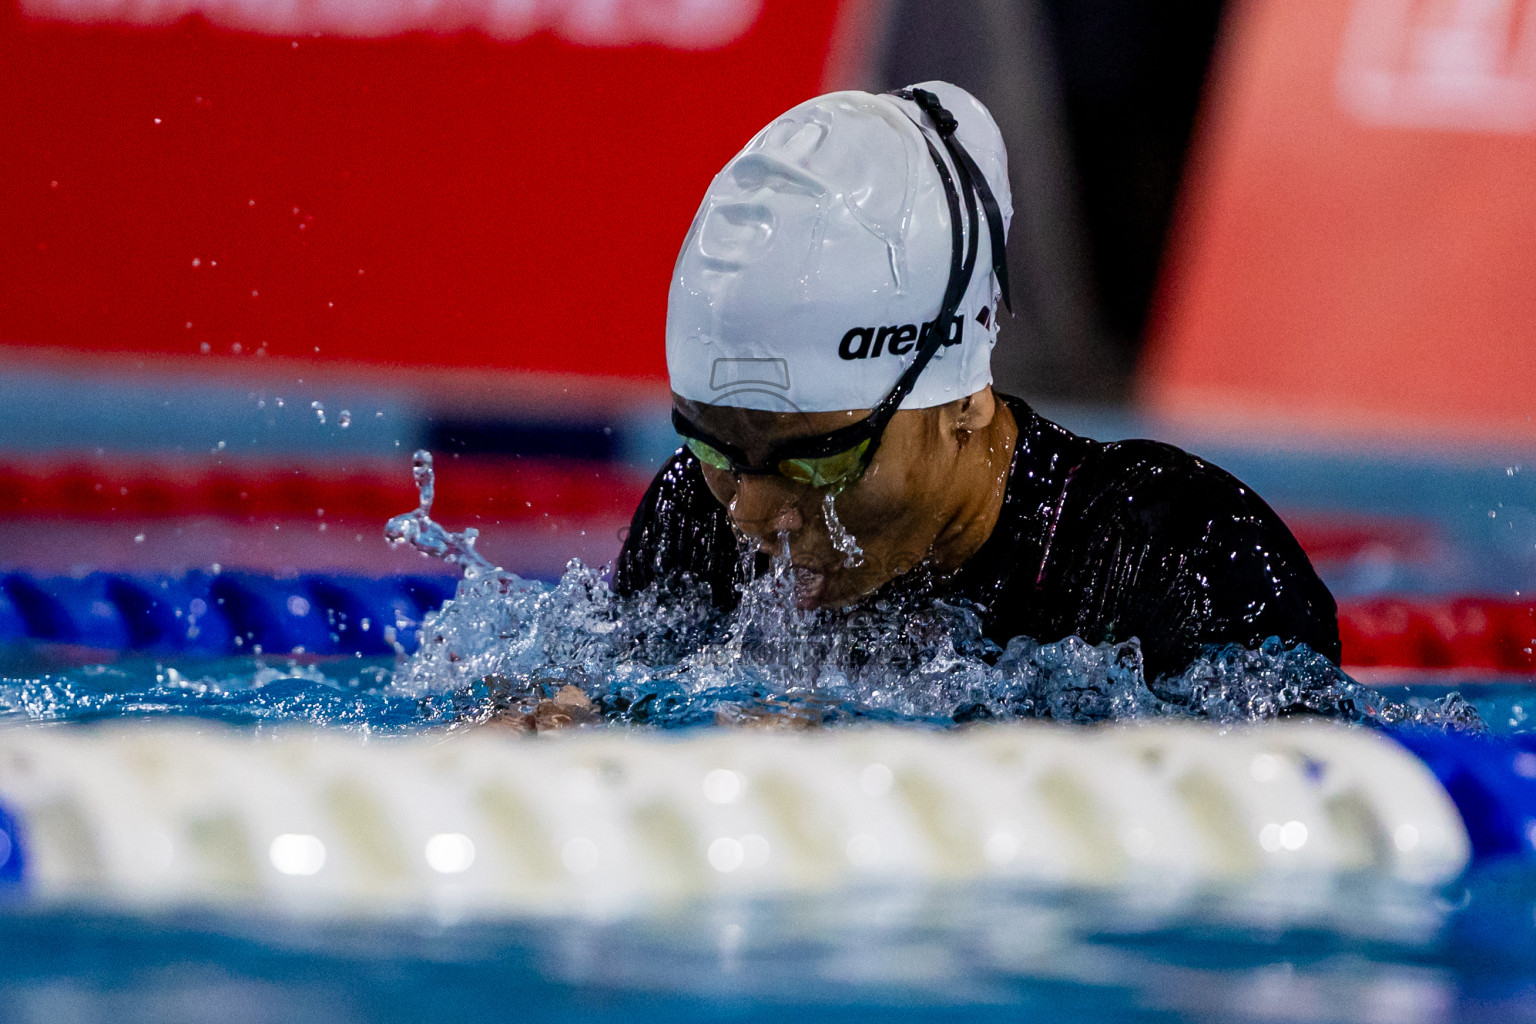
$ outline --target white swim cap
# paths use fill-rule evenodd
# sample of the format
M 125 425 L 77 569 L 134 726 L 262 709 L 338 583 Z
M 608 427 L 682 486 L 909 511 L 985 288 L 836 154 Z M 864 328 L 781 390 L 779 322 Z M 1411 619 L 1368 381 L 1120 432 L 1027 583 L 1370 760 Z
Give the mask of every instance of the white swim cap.
M 952 277 L 964 292 L 951 298 L 958 324 L 919 375 L 900 408 L 931 408 L 971 394 L 989 385 L 999 297 L 1007 284 L 1001 251 L 1012 209 L 1003 139 L 988 110 L 968 92 L 947 83 L 929 82 L 895 94 L 833 92 L 797 106 L 769 124 L 714 177 L 675 263 L 665 334 L 671 388 L 679 396 L 704 403 L 778 411 L 832 411 L 872 408 L 889 393 L 933 332 Z M 959 272 L 952 204 L 958 205 L 965 249 L 976 246 L 968 283 Z

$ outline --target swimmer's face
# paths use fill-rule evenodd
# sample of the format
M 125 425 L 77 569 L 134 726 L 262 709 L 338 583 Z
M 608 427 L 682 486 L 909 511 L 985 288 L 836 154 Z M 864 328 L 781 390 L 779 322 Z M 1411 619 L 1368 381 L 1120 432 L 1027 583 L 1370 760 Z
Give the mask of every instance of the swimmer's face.
M 849 603 L 929 559 L 936 540 L 954 519 L 954 472 L 964 440 L 952 405 L 896 412 L 884 433 L 876 454 L 861 478 L 835 496 L 835 515 L 863 551 L 862 565 L 844 566 L 845 555 L 834 546 L 824 507 L 825 491 L 772 474 L 740 474 L 705 466 L 702 471 L 712 494 L 725 506 L 734 524 L 765 552 L 779 552 L 782 535 L 787 534 L 791 561 L 796 570 L 797 603 L 803 608 L 836 607 Z M 681 414 L 710 434 L 745 451 L 759 465 L 772 447 L 789 440 L 824 433 L 855 423 L 868 415 L 868 410 L 809 413 L 783 413 L 708 405 L 673 396 Z

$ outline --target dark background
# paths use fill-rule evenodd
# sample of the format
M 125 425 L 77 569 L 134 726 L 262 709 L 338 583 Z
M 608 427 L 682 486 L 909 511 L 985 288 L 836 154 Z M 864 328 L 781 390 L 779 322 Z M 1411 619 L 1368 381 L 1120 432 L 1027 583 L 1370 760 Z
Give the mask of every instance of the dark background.
M 897 0 L 891 12 L 879 74 L 885 88 L 936 77 L 970 88 L 993 111 L 1009 144 L 1016 213 L 1009 254 L 1026 300 L 1018 306 L 1012 344 L 1000 343 L 995 366 L 1001 385 L 1030 394 L 1083 399 L 1124 398 L 1141 342 L 1222 12 L 1220 0 Z

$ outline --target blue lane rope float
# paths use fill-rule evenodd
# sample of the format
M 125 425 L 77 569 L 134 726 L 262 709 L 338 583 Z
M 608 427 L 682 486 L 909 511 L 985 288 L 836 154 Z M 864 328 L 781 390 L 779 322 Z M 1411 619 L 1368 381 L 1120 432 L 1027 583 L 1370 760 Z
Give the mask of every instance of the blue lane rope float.
M 192 573 L 180 576 L 145 576 L 99 572 L 80 577 L 36 577 L 20 572 L 0 577 L 0 643 L 45 642 L 116 651 L 217 656 L 253 652 L 334 655 L 381 655 L 395 652 L 395 643 L 412 650 L 421 618 L 452 596 L 456 581 L 446 574 L 373 577 L 310 574 L 276 577 L 246 572 Z
M 319 655 L 387 654 L 395 650 L 386 632 L 392 629 L 407 652 L 415 648 L 415 624 L 453 595 L 456 578 L 445 573 L 378 576 L 315 573 L 281 576 L 246 571 L 192 572 L 183 575 L 98 572 L 83 576 L 43 576 L 17 571 L 0 575 L 0 644 L 55 643 L 112 651 L 219 656 L 249 654 L 256 646 L 271 655 L 302 651 Z M 1460 666 L 1479 672 L 1502 671 L 1514 676 L 1531 673 L 1532 612 L 1526 603 L 1451 596 L 1436 604 L 1391 597 L 1340 611 L 1347 652 L 1355 665 L 1444 669 Z
M 21 882 L 25 874 L 26 867 L 24 849 L 16 817 L 7 810 L 5 806 L 0 805 L 0 891 Z
M 1515 857 L 1536 861 L 1536 736 L 1493 737 L 1422 730 L 1397 730 L 1391 735 L 1422 760 L 1434 774 L 1453 801 L 1466 827 L 1475 859 L 1484 860 Z

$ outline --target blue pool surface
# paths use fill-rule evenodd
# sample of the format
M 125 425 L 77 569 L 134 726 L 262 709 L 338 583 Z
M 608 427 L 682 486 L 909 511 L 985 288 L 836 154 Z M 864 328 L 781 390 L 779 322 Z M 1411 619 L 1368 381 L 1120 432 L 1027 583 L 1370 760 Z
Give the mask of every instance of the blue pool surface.
M 1393 1024 L 1536 1021 L 1536 866 L 1519 858 L 1493 858 L 1441 891 L 1401 890 L 1360 879 L 1294 878 L 1262 891 L 1088 893 L 987 887 L 891 889 L 769 901 L 718 901 L 621 919 L 545 918 L 488 923 L 445 920 L 316 923 L 214 914 L 138 915 L 28 903 L 25 887 L 0 887 L 0 1022 L 228 1022 L 723 1021 L 836 1021 L 1265 1022 Z M 435 731 L 460 722 L 486 694 L 452 686 L 400 686 L 394 645 L 415 646 L 408 630 L 386 639 L 377 610 L 360 611 L 359 580 L 295 577 L 284 582 L 237 570 L 165 577 L 166 604 L 156 604 L 157 577 L 86 574 L 39 589 L 25 563 L 0 565 L 0 728 L 87 728 L 110 719 L 175 717 L 256 732 L 297 724 L 358 733 Z M 1180 436 L 1128 418 L 1047 409 L 1092 437 L 1163 436 L 1235 472 L 1281 509 L 1407 518 L 1435 524 L 1446 544 L 1437 561 L 1328 566 L 1328 582 L 1341 597 L 1400 592 L 1517 595 L 1536 586 L 1536 478 L 1513 458 L 1290 448 Z M 427 424 L 389 396 L 318 396 L 380 413 L 346 432 L 318 433 L 304 402 L 283 422 L 260 419 L 252 402 L 236 424 L 229 417 L 240 396 L 213 394 L 160 420 L 168 396 L 117 387 L 92 405 L 44 400 L 47 390 L 0 381 L 0 394 L 26 401 L 0 427 L 19 444 L 74 447 L 82 436 L 131 435 L 148 447 L 204 450 L 227 439 L 258 454 L 398 457 L 431 438 Z M 1536 692 L 1517 680 L 1438 678 L 1433 686 L 1373 678 L 1383 698 L 1426 708 L 1458 689 L 1494 734 L 1535 744 Z M 615 442 L 619 458 L 651 466 L 676 442 L 660 417 L 636 416 Z M 413 620 L 447 594 L 451 580 L 425 578 L 372 601 Z M 606 656 L 573 646 L 511 669 L 529 674 Z M 195 600 L 221 608 L 193 635 L 183 616 Z M 879 711 L 930 728 L 922 713 Z M 404 560 L 400 571 L 421 573 L 424 562 Z M 564 621 L 598 620 L 582 607 Z M 157 426 L 124 431 L 124 418 Z
M 128 918 L 82 913 L 4 912 L 6 958 L 0 970 L 0 1019 L 18 1022 L 270 1022 L 737 1021 L 1370 1022 L 1536 1021 L 1531 963 L 1536 954 L 1536 887 L 1524 871 L 1487 870 L 1420 902 L 1379 891 L 1275 892 L 1168 908 L 1152 894 L 1099 895 L 978 890 L 845 894 L 835 899 L 686 907 L 667 915 L 613 921 L 549 920 L 476 925 L 435 922 L 323 926 L 200 917 Z M 1329 912 L 1297 913 L 1292 904 L 1329 900 Z
M 533 919 L 492 924 L 435 920 L 314 923 L 214 915 L 120 916 L 86 908 L 37 908 L 14 888 L 0 911 L 0 1021 L 113 1021 L 364 1022 L 469 1021 L 1168 1021 L 1427 1022 L 1536 1020 L 1536 873 L 1524 861 L 1493 861 L 1442 891 L 1402 890 L 1363 880 L 1297 878 L 1273 890 L 1199 893 L 1035 891 L 992 887 L 847 892 L 814 900 L 720 901 L 618 920 Z M 175 715 L 257 730 L 296 722 L 358 732 L 438 730 L 464 712 L 465 697 L 396 693 L 390 658 L 156 660 L 142 657 L 87 668 L 50 663 L 48 651 L 12 649 L 0 673 L 0 720 L 80 726 L 115 718 Z M 1522 685 L 1478 683 L 1462 690 L 1494 732 L 1518 738 L 1529 733 L 1530 690 Z M 1445 695 L 1444 686 L 1384 689 L 1393 700 L 1426 702 Z

